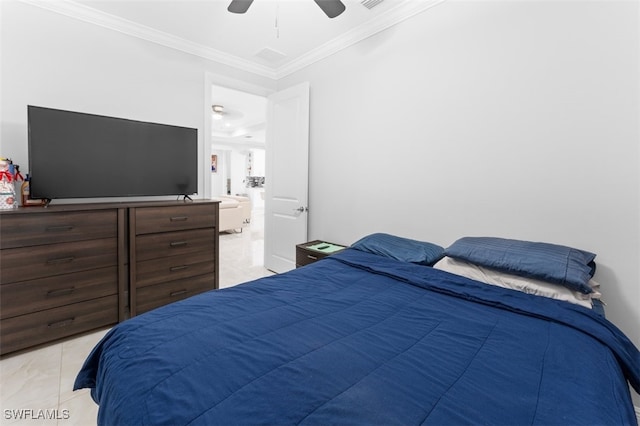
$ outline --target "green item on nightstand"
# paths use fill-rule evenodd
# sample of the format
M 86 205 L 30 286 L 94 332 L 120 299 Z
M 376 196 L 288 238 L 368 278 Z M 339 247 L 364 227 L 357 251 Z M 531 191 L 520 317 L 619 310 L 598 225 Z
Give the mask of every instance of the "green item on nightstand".
M 326 242 L 323 242 L 309 246 L 305 247 L 308 249 L 317 251 L 322 253 L 326 253 L 328 254 L 332 253 L 345 249 L 345 248 L 346 247 Z

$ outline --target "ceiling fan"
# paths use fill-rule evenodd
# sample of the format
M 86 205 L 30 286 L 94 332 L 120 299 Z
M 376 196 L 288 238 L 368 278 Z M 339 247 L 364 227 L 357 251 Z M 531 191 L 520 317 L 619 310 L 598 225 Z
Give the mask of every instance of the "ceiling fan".
M 212 105 L 213 117 L 214 120 L 220 120 L 224 118 L 228 120 L 237 120 L 243 117 L 244 115 L 242 112 L 230 109 L 222 105 L 214 104 L 216 105 Z
M 322 10 L 329 18 L 333 18 L 338 16 L 345 10 L 345 6 L 341 0 L 313 0 Z M 251 5 L 254 0 L 232 0 L 227 10 L 233 13 L 242 14 L 246 12 Z

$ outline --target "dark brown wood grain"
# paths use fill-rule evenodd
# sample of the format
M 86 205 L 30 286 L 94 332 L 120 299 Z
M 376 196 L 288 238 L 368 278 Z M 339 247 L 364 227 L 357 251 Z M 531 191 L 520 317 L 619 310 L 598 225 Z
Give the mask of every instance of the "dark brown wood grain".
M 35 312 L 110 295 L 118 294 L 118 282 L 117 269 L 114 265 L 110 267 L 74 273 L 61 276 L 52 276 L 34 280 L 17 282 L 0 286 L 0 315 L 2 319 Z
M 65 274 L 117 265 L 117 238 L 112 238 L 62 243 L 10 249 L 0 251 L 0 263 L 2 267 L 0 274 L 0 285 L 8 283 Z
M 0 221 L 1 247 L 2 249 L 50 244 L 61 242 L 69 242 L 104 238 L 117 237 L 117 219 L 116 210 L 93 211 L 89 214 L 85 212 L 50 212 L 42 207 L 40 214 L 8 215 L 3 215 Z
M 34 313 L 1 320 L 0 325 L 0 335 L 1 349 L 4 354 L 28 347 L 70 336 L 118 322 L 117 296 L 113 295 L 84 302 L 67 305 Z
M 137 238 L 136 251 L 137 260 L 141 261 L 179 255 L 181 256 L 194 255 L 202 251 L 208 250 L 212 251 L 215 238 L 215 228 L 211 227 L 209 228 L 142 235 Z
M 193 202 L 175 201 L 57 205 L 44 208 L 27 208 L 0 212 L 0 356 L 96 329 L 107 327 L 142 312 L 218 287 L 218 201 L 197 200 Z
M 201 204 L 186 204 L 179 206 L 145 207 L 135 209 L 136 221 L 136 235 L 178 230 L 197 229 L 214 227 L 216 222 L 216 213 L 213 205 Z
M 129 213 L 129 248 L 130 252 L 129 265 L 130 314 L 133 316 L 206 290 L 217 289 L 219 276 L 218 267 L 218 243 L 219 239 L 218 220 L 218 203 L 196 205 L 140 207 L 132 208 Z
M 215 286 L 214 278 L 212 274 L 206 274 L 195 277 L 179 280 L 171 281 L 138 289 L 137 295 L 138 299 L 137 304 L 137 308 L 138 314 L 140 314 L 164 305 L 175 302 L 205 291 L 212 290 Z

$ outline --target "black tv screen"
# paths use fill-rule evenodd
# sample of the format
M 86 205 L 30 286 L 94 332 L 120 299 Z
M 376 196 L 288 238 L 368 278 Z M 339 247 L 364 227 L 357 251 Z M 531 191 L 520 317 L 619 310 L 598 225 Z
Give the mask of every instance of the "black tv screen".
M 197 129 L 33 106 L 28 106 L 29 173 L 31 177 L 30 190 L 31 198 L 46 199 L 187 195 L 197 193 Z

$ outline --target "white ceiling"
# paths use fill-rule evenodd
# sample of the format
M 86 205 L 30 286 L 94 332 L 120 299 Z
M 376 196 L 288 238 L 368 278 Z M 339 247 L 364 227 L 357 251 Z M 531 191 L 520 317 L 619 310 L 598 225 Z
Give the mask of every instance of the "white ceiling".
M 278 79 L 444 1 L 438 0 L 342 0 L 347 9 L 336 18 L 331 19 L 326 16 L 313 0 L 255 0 L 246 14 L 234 14 L 226 11 L 231 0 L 22 0 L 22 1 L 194 54 L 267 77 Z M 362 4 L 378 4 L 370 9 Z
M 266 112 L 267 100 L 263 97 L 218 86 L 213 86 L 211 96 L 212 104 L 224 106 L 222 117 L 218 119 L 212 119 L 212 138 L 214 146 L 218 147 L 222 144 L 242 144 L 243 146 L 264 147 L 266 128 Z

